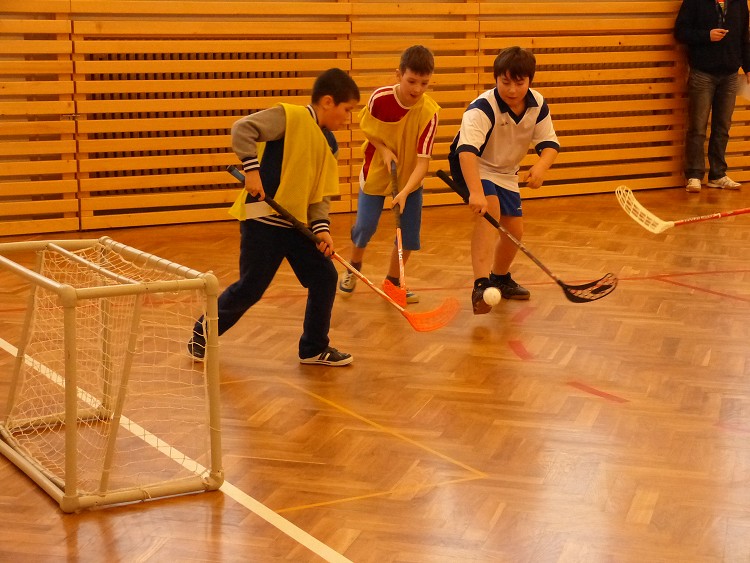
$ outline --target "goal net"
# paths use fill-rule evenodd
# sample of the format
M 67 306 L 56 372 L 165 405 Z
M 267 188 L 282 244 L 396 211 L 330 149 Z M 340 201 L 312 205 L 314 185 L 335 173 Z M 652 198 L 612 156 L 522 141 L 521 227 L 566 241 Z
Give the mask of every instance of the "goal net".
M 48 241 L 0 244 L 0 266 L 22 278 L 28 287 L 28 299 L 17 339 L 14 360 L 3 363 L 8 391 L 4 410 L 0 414 L 0 451 L 50 494 L 66 513 L 97 505 L 121 503 L 219 488 L 222 482 L 215 325 L 218 282 L 212 274 L 202 273 L 104 238 L 93 241 Z M 203 315 L 208 325 L 205 363 L 195 363 L 186 348 L 196 319 Z M 8 257 L 18 252 L 32 253 L 34 265 L 24 265 Z

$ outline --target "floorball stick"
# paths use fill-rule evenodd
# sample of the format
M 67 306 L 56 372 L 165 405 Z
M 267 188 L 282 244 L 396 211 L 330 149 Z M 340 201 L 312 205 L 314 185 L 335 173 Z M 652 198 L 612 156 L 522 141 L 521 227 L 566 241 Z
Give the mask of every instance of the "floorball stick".
M 585 303 L 600 299 L 610 294 L 616 288 L 618 280 L 613 274 L 609 273 L 597 280 L 579 285 L 573 285 L 565 283 L 528 250 L 522 242 L 515 237 L 492 216 L 486 213 L 482 216 L 494 227 L 500 231 L 541 269 L 561 287 L 567 299 L 575 303 Z M 436 174 L 443 181 L 467 203 L 469 196 L 468 188 L 455 182 L 445 171 L 439 170 Z
M 414 329 L 421 332 L 433 331 L 447 325 L 457 314 L 460 308 L 457 300 L 449 298 L 437 309 L 428 312 L 414 313 L 409 312 L 367 278 L 342 257 L 335 252 L 330 256 L 339 262 L 369 287 L 400 312 Z M 284 219 L 289 222 L 300 232 L 317 245 L 321 242 L 320 238 L 287 210 L 267 195 L 263 200 Z M 244 174 L 231 164 L 226 170 L 244 184 Z
M 712 214 L 671 221 L 664 221 L 648 210 L 638 201 L 633 193 L 628 187 L 621 185 L 616 188 L 615 193 L 617 199 L 620 205 L 629 216 L 640 225 L 650 232 L 658 234 L 676 226 L 726 217 L 750 213 L 750 208 L 739 209 L 731 211 L 719 212 Z
M 388 279 L 384 280 L 383 288 L 385 292 L 401 305 L 405 307 L 407 303 L 406 298 L 405 267 L 404 268 L 402 237 L 401 224 L 401 213 L 399 205 L 392 205 L 396 228 L 396 246 L 398 259 L 399 273 L 399 286 L 397 287 Z M 398 185 L 398 180 L 396 163 L 392 160 L 391 165 L 391 181 L 392 195 L 395 199 L 399 192 Z

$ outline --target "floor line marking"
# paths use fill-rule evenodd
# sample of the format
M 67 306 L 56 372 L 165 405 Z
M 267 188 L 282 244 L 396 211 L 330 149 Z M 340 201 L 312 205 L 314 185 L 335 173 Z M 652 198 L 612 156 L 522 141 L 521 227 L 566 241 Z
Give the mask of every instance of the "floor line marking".
M 568 381 L 567 384 L 572 387 L 576 388 L 587 393 L 603 398 L 607 400 L 619 403 L 625 403 L 629 402 L 629 400 L 600 390 L 580 382 L 574 381 Z
M 508 345 L 518 358 L 526 361 L 534 359 L 534 355 L 528 351 L 522 341 L 518 340 L 509 340 Z
M 486 478 L 487 474 L 448 456 L 401 433 L 371 420 L 339 404 L 316 393 L 310 391 L 290 381 L 289 382 L 277 376 L 277 380 L 332 407 L 339 411 L 381 431 L 396 437 L 408 443 L 441 459 L 466 470 L 479 477 Z
M 308 505 L 293 506 L 278 510 L 278 513 L 285 513 L 295 511 L 334 505 L 343 503 L 352 502 L 402 493 L 417 493 L 424 490 L 448 485 L 457 484 L 484 479 L 485 477 L 476 475 L 463 478 L 452 479 L 436 483 L 429 483 L 421 486 L 396 488 L 385 491 L 382 491 L 350 497 L 333 500 L 307 504 Z
M 330 563 L 354 563 L 347 558 L 316 538 L 298 527 L 229 482 L 225 480 L 219 490 L 276 528 L 289 537 Z M 177 450 L 126 417 L 122 415 L 120 424 L 150 445 L 165 454 L 177 463 L 198 474 L 208 474 L 208 469 Z M 64 386 L 64 377 L 25 354 L 24 361 L 57 384 Z M 18 352 L 16 347 L 0 337 L 0 347 L 15 358 Z M 77 395 L 92 406 L 90 402 L 92 396 L 80 388 Z M 137 430 L 138 434 L 134 433 L 133 429 Z
M 677 286 L 696 290 L 705 293 L 744 302 L 750 302 L 750 299 L 740 296 L 730 294 L 709 289 L 704 287 L 683 283 L 670 279 L 666 276 L 658 276 L 653 279 L 662 282 L 672 284 Z

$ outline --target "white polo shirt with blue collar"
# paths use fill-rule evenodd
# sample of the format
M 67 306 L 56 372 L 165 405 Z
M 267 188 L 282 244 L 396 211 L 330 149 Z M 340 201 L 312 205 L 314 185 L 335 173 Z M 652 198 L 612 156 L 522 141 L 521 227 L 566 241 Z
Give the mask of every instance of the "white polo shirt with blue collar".
M 553 125 L 548 105 L 541 94 L 532 88 L 528 90 L 525 101 L 526 108 L 522 115 L 516 115 L 500 97 L 495 87 L 483 93 L 471 103 L 463 115 L 460 129 L 453 142 L 450 151 L 451 167 L 455 180 L 465 183 L 462 178 L 456 178 L 456 172 L 461 169 L 458 165 L 458 155 L 462 152 L 472 152 L 478 156 L 480 177 L 508 190 L 519 192 L 518 175 L 520 164 L 532 145 L 539 155 L 542 150 L 549 147 L 559 151 L 560 146 Z

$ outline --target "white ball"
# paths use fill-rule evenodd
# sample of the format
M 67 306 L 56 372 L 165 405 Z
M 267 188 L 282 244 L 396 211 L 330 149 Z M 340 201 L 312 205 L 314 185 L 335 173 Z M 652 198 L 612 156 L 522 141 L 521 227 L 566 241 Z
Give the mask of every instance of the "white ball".
M 501 293 L 499 289 L 493 286 L 490 286 L 485 289 L 483 293 L 483 299 L 488 305 L 493 306 L 498 304 L 501 300 Z

